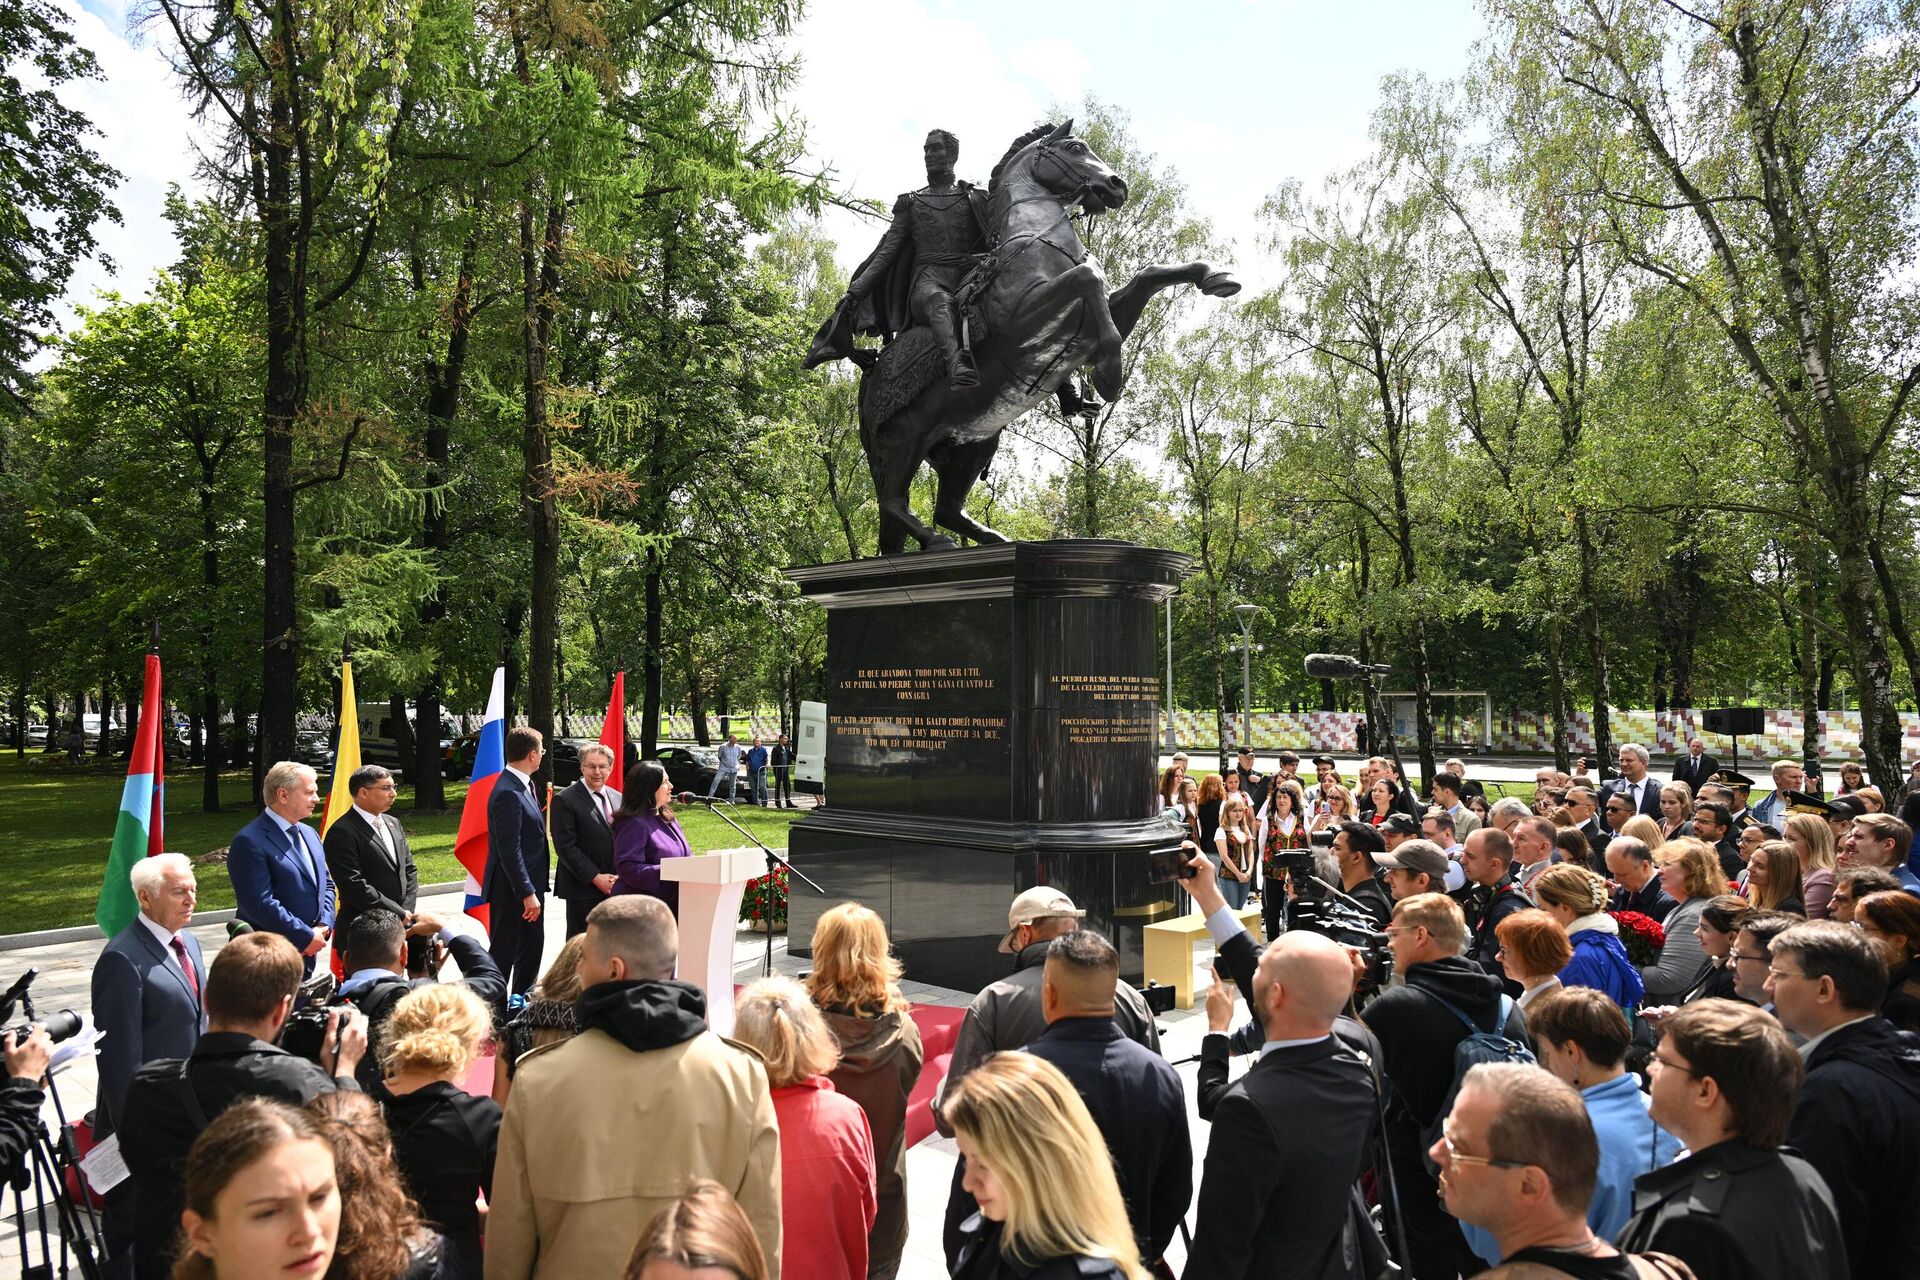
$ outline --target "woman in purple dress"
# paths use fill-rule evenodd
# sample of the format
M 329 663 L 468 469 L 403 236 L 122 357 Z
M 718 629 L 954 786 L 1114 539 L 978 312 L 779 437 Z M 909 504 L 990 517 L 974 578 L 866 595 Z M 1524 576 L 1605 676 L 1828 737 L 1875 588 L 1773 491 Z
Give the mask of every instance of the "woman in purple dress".
M 643 761 L 628 773 L 622 803 L 613 820 L 613 869 L 618 879 L 615 894 L 646 894 L 663 900 L 677 919 L 678 883 L 661 879 L 660 865 L 664 859 L 691 856 L 692 852 L 671 808 L 672 787 L 664 768 L 658 761 Z

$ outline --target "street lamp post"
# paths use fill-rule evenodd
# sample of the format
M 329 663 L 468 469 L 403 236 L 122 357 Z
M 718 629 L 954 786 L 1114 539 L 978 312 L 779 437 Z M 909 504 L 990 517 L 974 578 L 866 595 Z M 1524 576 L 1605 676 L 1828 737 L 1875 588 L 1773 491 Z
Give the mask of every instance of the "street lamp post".
M 1252 618 L 1260 612 L 1259 607 L 1251 604 L 1242 604 L 1232 607 L 1242 631 L 1243 685 L 1243 698 L 1241 745 L 1250 750 L 1252 746 L 1251 721 L 1251 685 L 1250 680 L 1251 626 Z

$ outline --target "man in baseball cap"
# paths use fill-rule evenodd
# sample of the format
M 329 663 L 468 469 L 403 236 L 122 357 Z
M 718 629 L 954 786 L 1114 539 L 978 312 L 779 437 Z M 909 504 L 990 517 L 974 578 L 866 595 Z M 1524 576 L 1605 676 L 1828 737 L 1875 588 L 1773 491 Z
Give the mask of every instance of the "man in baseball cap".
M 1059 889 L 1039 885 L 1017 895 L 1008 912 L 1008 932 L 998 945 L 998 951 L 1015 955 L 1013 973 L 985 987 L 972 1000 L 957 1036 L 945 1080 L 932 1105 L 936 1123 L 943 1135 L 951 1136 L 939 1106 L 963 1077 L 993 1052 L 1019 1049 L 1039 1038 L 1048 1029 L 1041 996 L 1048 945 L 1054 938 L 1077 931 L 1086 913 Z M 1159 1052 L 1159 1032 L 1139 990 L 1125 981 L 1116 988 L 1114 1020 L 1123 1035 Z
M 1077 926 L 1052 928 L 1044 931 L 1044 939 L 1038 927 L 1042 921 L 1062 921 L 1084 919 L 1085 911 L 1075 907 L 1070 897 L 1055 888 L 1037 886 L 1021 893 L 1014 900 L 1009 910 L 1008 931 L 998 945 L 998 951 L 1005 954 L 1017 954 L 1027 946 L 1073 930 Z M 1029 930 L 1024 938 L 1020 935 L 1023 928 Z
M 1395 901 L 1423 893 L 1444 893 L 1450 861 L 1437 844 L 1425 839 L 1408 839 L 1389 852 L 1372 854 L 1374 865 L 1385 869 L 1387 885 Z

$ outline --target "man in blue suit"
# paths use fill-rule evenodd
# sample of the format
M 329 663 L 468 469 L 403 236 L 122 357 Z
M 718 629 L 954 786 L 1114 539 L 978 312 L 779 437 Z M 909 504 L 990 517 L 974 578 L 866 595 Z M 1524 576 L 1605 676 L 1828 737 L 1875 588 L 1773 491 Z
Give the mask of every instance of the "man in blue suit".
M 538 977 L 545 933 L 540 923 L 544 896 L 549 887 L 549 850 L 545 824 L 533 788 L 544 754 L 542 734 L 531 728 L 517 727 L 506 732 L 504 744 L 505 768 L 496 778 L 488 803 L 488 855 L 482 891 L 489 908 L 490 955 L 508 980 L 511 993 L 524 994 Z
M 138 1067 L 160 1058 L 187 1058 L 207 1025 L 202 998 L 207 968 L 199 943 L 186 929 L 191 923 L 197 887 L 191 864 L 182 854 L 166 853 L 139 860 L 129 874 L 141 913 L 106 945 L 92 971 L 92 1015 L 102 1035 L 98 1055 L 98 1101 L 93 1132 L 102 1139 L 118 1131 L 131 1080 Z M 105 1249 L 108 1276 L 131 1276 L 136 1212 L 130 1180 L 106 1196 Z
M 311 975 L 317 954 L 329 943 L 335 918 L 335 896 L 319 835 L 301 821 L 312 814 L 318 801 L 317 774 L 307 765 L 284 761 L 269 768 L 262 787 L 267 809 L 238 833 L 229 848 L 227 869 L 237 900 L 237 917 L 257 930 L 281 934 L 302 953 L 306 974 Z

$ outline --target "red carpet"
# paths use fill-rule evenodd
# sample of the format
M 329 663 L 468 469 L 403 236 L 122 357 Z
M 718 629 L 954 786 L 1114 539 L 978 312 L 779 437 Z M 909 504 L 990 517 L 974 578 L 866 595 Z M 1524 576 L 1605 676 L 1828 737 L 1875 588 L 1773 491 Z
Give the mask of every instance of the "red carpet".
M 924 1058 L 920 1076 L 910 1096 L 905 1126 L 906 1144 L 912 1147 L 935 1131 L 931 1105 L 946 1075 L 959 1029 L 966 1013 L 964 1009 L 918 1004 L 912 1006 L 910 1012 L 922 1039 Z

